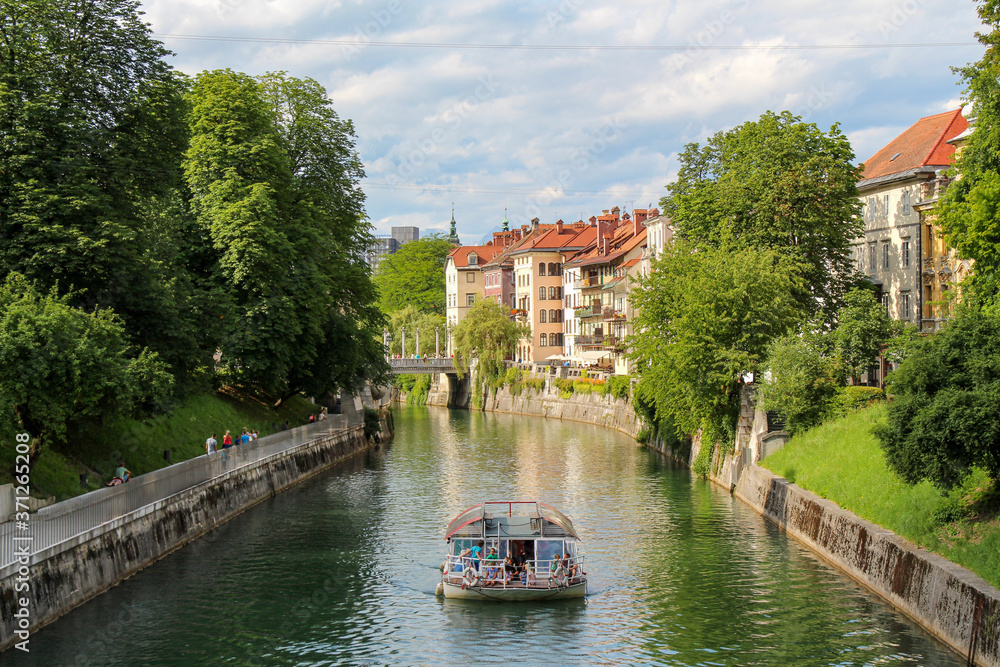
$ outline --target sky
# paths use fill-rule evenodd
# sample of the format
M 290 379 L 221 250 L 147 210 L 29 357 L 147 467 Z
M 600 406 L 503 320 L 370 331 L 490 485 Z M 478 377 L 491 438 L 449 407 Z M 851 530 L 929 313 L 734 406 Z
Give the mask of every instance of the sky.
M 358 151 L 366 168 L 366 210 L 378 234 L 388 234 L 392 226 L 418 226 L 422 233 L 447 231 L 453 210 L 462 243 L 473 244 L 499 227 L 505 213 L 512 225 L 585 219 L 618 205 L 624 211 L 656 205 L 676 175 L 683 146 L 757 118 L 766 111 L 789 110 L 825 130 L 837 123 L 848 137 L 860 164 L 921 117 L 959 107 L 963 88 L 951 68 L 975 61 L 984 53 L 973 34 L 981 27 L 974 0 L 618 0 L 614 3 L 585 0 L 448 0 L 143 0 L 142 7 L 155 35 L 176 54 L 170 61 L 178 69 L 192 75 L 207 69 L 228 68 L 254 75 L 277 70 L 316 80 L 326 88 L 340 117 L 354 122 Z

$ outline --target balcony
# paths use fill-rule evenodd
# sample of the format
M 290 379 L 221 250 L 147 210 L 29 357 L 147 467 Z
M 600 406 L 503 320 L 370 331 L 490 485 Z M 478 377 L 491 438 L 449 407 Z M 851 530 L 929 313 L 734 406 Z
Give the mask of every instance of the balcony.
M 583 306 L 574 308 L 574 317 L 579 318 L 585 318 L 603 315 L 602 305 L 597 305 L 595 306 Z
M 594 335 L 576 335 L 574 341 L 576 345 L 603 345 L 604 341 L 604 337 L 603 334 L 598 334 Z
M 580 279 L 580 287 L 585 289 L 588 288 L 594 288 L 603 286 L 603 281 L 602 277 L 598 276 L 593 276 Z
M 624 312 L 606 306 L 603 310 L 603 319 L 606 321 L 623 321 L 627 318 Z

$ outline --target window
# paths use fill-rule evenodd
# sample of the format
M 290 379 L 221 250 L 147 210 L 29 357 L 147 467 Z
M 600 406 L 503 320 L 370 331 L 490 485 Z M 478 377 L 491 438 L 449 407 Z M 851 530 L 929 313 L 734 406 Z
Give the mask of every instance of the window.
M 855 249 L 856 254 L 857 268 L 859 272 L 864 270 L 864 246 L 857 246 Z
M 869 197 L 867 204 L 867 212 L 869 220 L 874 220 L 876 212 L 876 201 L 875 197 Z
M 478 266 L 478 257 L 476 253 L 470 252 L 468 256 L 468 264 L 471 266 Z
M 547 321 L 547 311 L 543 309 L 539 311 L 539 322 L 543 324 L 548 322 Z
M 548 268 L 548 272 L 550 276 L 555 276 L 559 275 L 558 273 L 557 264 L 553 263 L 549 263 Z
M 902 293 L 900 296 L 900 300 L 901 320 L 907 320 L 911 318 L 910 309 L 910 297 L 909 293 Z
M 476 281 L 476 276 L 474 272 L 468 272 L 467 275 L 467 283 L 475 283 Z
M 470 306 L 474 306 L 475 302 L 475 294 L 468 294 L 467 297 L 467 306 L 472 307 Z
M 558 310 L 549 310 L 549 321 L 553 323 L 558 323 L 560 320 L 558 315 L 562 312 Z
M 883 269 L 889 269 L 890 261 L 890 243 L 883 243 L 882 248 L 882 263 Z
M 901 199 L 903 215 L 909 215 L 912 213 L 911 200 L 911 192 L 912 191 L 908 190 L 903 191 Z
M 548 290 L 548 299 L 551 300 L 555 300 L 557 299 L 556 288 L 554 287 L 549 287 Z
M 539 300 L 546 300 L 546 296 L 547 292 L 545 287 L 543 287 L 545 286 L 539 287 Z
M 546 333 L 542 333 L 540 336 L 540 344 L 539 342 L 540 347 L 547 347 L 548 345 L 548 337 Z
M 561 287 L 556 287 L 556 296 L 557 300 L 562 298 L 563 288 Z
M 876 262 L 876 244 L 869 244 L 869 252 L 868 263 L 870 270 L 874 271 L 877 265 Z
M 515 294 L 511 295 L 511 307 L 512 309 L 516 309 L 517 305 L 517 296 L 518 295 Z
M 902 242 L 902 264 L 905 268 L 910 266 L 910 242 L 906 240 Z
M 539 276 L 546 276 L 546 264 L 544 263 L 540 263 L 539 268 Z
M 883 213 L 887 218 L 889 215 L 889 195 L 887 194 L 883 196 L 883 204 L 882 209 Z

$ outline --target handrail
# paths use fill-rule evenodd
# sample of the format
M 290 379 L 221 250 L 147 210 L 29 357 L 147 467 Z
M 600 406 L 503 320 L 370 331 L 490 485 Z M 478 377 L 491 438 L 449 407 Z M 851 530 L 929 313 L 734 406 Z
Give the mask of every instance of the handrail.
M 584 580 L 585 573 L 583 572 L 584 556 L 575 556 L 568 559 L 531 560 L 525 561 L 526 571 L 524 582 L 518 574 L 508 580 L 505 569 L 505 560 L 488 560 L 484 557 L 479 559 L 478 569 L 473 568 L 473 559 L 468 555 L 447 554 L 443 569 L 442 579 L 454 585 L 465 585 L 475 582 L 475 586 L 490 586 L 503 589 L 510 588 L 561 588 Z M 474 578 L 468 575 L 469 571 L 475 573 Z M 519 586 L 513 584 L 513 579 L 517 579 Z M 552 564 L 559 564 L 554 569 Z

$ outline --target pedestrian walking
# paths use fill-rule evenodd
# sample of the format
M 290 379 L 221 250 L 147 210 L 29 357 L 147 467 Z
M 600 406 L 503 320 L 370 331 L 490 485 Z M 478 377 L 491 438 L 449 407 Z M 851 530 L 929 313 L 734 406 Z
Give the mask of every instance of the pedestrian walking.
M 206 441 L 206 452 L 209 456 L 217 451 L 217 444 L 216 435 L 214 432 Z
M 223 450 L 227 449 L 233 446 L 233 439 L 231 435 L 229 430 L 227 430 L 224 435 L 223 440 Z

